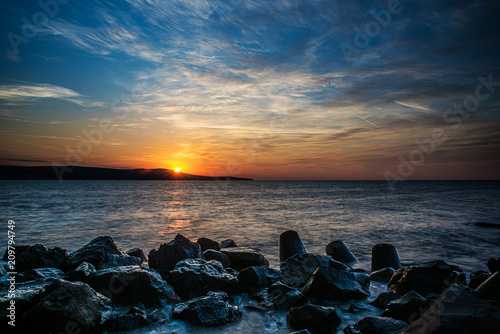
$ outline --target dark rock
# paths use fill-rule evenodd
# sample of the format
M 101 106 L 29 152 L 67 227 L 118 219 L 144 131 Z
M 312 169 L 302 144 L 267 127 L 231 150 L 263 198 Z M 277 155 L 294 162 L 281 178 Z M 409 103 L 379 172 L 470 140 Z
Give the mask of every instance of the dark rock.
M 398 254 L 395 247 L 390 244 L 376 244 L 372 249 L 372 255 L 371 270 L 375 271 L 388 267 L 390 267 L 398 270 L 401 266 Z
M 472 334 L 479 333 L 497 333 L 500 326 L 500 308 L 476 296 L 457 287 L 452 287 L 441 295 L 437 302 L 432 305 L 428 311 L 423 314 L 420 318 L 401 331 L 400 334 L 438 333 L 443 334 L 468 333 Z
M 55 268 L 36 268 L 24 272 L 16 276 L 16 282 L 23 282 L 35 280 L 46 280 L 50 278 L 62 278 L 66 274 L 62 270 Z
M 280 252 L 280 261 L 285 261 L 289 258 L 297 254 L 305 254 L 306 252 L 302 242 L 298 233 L 294 231 L 289 230 L 284 232 L 280 235 L 280 242 L 279 246 Z
M 296 331 L 289 334 L 312 334 L 312 332 L 306 329 L 304 329 L 302 330 Z
M 26 250 L 19 256 L 16 255 L 16 268 L 17 272 L 21 272 L 36 268 L 61 268 L 64 262 L 68 256 L 68 254 L 65 250 L 58 247 L 50 249 L 48 249 L 44 246 L 40 244 L 37 244 L 30 247 Z
M 490 258 L 487 262 L 487 266 L 489 271 L 493 274 L 498 271 L 500 271 L 500 258 Z
M 227 256 L 228 256 L 231 262 L 231 266 L 232 268 L 240 271 L 241 270 L 251 266 L 268 266 L 269 262 L 265 258 L 258 250 L 246 247 L 232 247 L 228 248 L 222 248 L 220 251 Z
M 203 258 L 207 260 L 207 261 L 214 260 L 221 262 L 224 268 L 226 268 L 230 266 L 231 265 L 231 261 L 228 256 L 218 251 L 210 249 L 209 249 L 203 252 Z
M 126 252 L 127 254 L 128 255 L 132 257 L 138 257 L 143 262 L 147 262 L 147 260 L 146 256 L 144 252 L 141 248 L 134 248 L 132 249 L 131 249 Z
M 176 267 L 169 274 L 168 281 L 183 300 L 186 300 L 205 295 L 210 291 L 223 291 L 229 293 L 237 293 L 241 291 L 237 278 L 226 271 L 218 261 L 207 261 L 203 259 L 187 259 L 177 263 Z
M 91 275 L 95 273 L 96 271 L 95 267 L 91 264 L 87 262 L 83 262 L 75 269 L 67 273 L 66 278 L 69 281 L 76 281 L 87 282 L 87 281 Z
M 219 247 L 220 249 L 224 248 L 237 247 L 237 245 L 235 241 L 231 239 L 228 239 L 224 240 L 219 243 Z
M 387 284 L 391 279 L 396 270 L 390 267 L 388 267 L 375 271 L 370 274 L 370 278 L 372 282 L 373 281 Z
M 17 258 L 23 253 L 31 247 L 31 245 L 15 245 L 14 248 L 14 254 L 15 258 Z M 7 248 L 2 259 L 4 261 L 8 261 L 9 259 L 9 249 Z
M 378 295 L 376 299 L 368 303 L 370 304 L 377 308 L 385 310 L 389 304 L 391 302 L 397 299 L 401 298 L 401 295 L 392 291 L 386 291 L 388 292 L 383 292 Z
M 489 228 L 500 228 L 500 224 L 484 222 L 477 222 L 473 224 L 476 225 L 474 226 Z
M 267 287 L 275 283 L 281 279 L 281 273 L 277 270 L 264 266 L 255 266 L 246 268 L 239 273 L 238 278 L 240 284 L 244 291 L 253 291 L 260 288 Z
M 158 250 L 152 249 L 149 254 L 149 266 L 163 274 L 173 269 L 177 263 L 182 260 L 188 259 L 201 258 L 201 248 L 199 244 L 193 242 L 178 233 L 174 240 L 166 244 L 161 245 Z
M 13 298 L 9 298 L 7 293 L 0 295 L 0 317 L 3 323 L 0 326 L 1 329 L 4 324 L 6 329 L 7 325 L 6 317 L 11 311 L 7 309 L 10 307 L 10 301 L 13 300 L 15 304 L 14 316 L 18 319 L 22 317 L 23 314 L 39 302 L 41 294 L 44 290 L 45 286 L 45 281 L 37 280 L 39 281 L 30 281 L 23 283 L 15 282 L 15 292 Z M 7 285 L 6 291 L 10 288 Z M 2 332 L 6 333 L 9 331 L 4 331 Z M 18 323 L 17 319 L 15 323 Z
M 1 263 L 0 266 L 0 277 L 2 277 L 8 274 L 7 270 L 5 268 Z
M 428 262 L 418 266 L 410 266 L 396 272 L 391 279 L 388 285 L 390 289 L 404 295 L 412 290 L 425 297 L 431 293 L 440 293 L 454 282 L 458 274 L 451 267 L 443 261 L 439 260 L 437 261 Z
M 498 271 L 495 273 L 480 285 L 476 290 L 479 296 L 480 297 L 486 300 L 496 301 L 494 302 L 500 303 L 500 272 Z
M 388 307 L 382 314 L 383 317 L 390 317 L 395 319 L 404 321 L 410 323 L 414 321 L 420 317 L 429 307 L 428 301 L 423 297 L 417 293 L 413 291 L 406 294 L 402 297 L 389 303 Z
M 307 297 L 320 299 L 333 300 L 363 299 L 370 295 L 369 288 L 369 280 L 359 279 L 362 276 L 357 277 L 350 271 L 349 267 L 339 262 L 331 260 L 334 261 L 327 267 L 318 267 L 312 276 L 302 289 L 302 293 Z M 366 279 L 367 275 L 360 274 Z
M 202 253 L 203 252 L 207 250 L 210 249 L 217 251 L 220 249 L 219 243 L 211 239 L 202 237 L 203 238 L 199 238 L 196 242 L 200 245 Z
M 77 332 L 82 334 L 91 333 L 97 333 L 101 320 L 101 314 L 109 300 L 96 292 L 86 284 L 80 282 L 74 283 L 57 279 L 49 279 L 51 284 L 46 286 L 45 291 L 41 293 L 39 302 L 25 314 L 17 323 L 22 331 L 28 333 L 58 333 Z
M 357 323 L 349 326 L 344 329 L 344 334 L 397 334 L 400 330 L 404 328 L 408 325 L 406 322 L 385 317 L 365 317 Z
M 115 332 L 118 331 L 128 331 L 146 326 L 150 324 L 144 311 L 136 307 L 133 307 L 125 314 L 118 315 L 107 320 L 103 323 L 103 328 L 109 331 Z
M 285 310 L 289 310 L 290 308 L 299 306 L 305 304 L 308 300 L 300 290 L 295 289 L 280 282 L 277 282 L 267 289 L 267 292 L 270 297 L 271 305 L 269 306 L 273 309 Z
M 342 310 L 344 311 L 344 312 L 356 314 L 364 311 L 368 311 L 369 309 L 365 304 L 361 303 L 352 303 L 354 304 L 350 304 L 348 308 Z
M 112 238 L 108 236 L 101 236 L 94 239 L 89 243 L 81 248 L 69 254 L 65 267 L 65 271 L 70 271 L 76 269 L 81 263 L 86 262 L 92 264 L 97 269 L 109 268 L 115 265 L 122 265 L 139 264 L 138 259 L 129 256 L 120 248 L 116 244 Z
M 280 268 L 282 275 L 282 282 L 293 287 L 301 287 L 306 283 L 319 266 L 327 266 L 335 261 L 329 255 L 311 254 L 299 254 L 290 258 L 281 264 Z
M 331 256 L 335 260 L 342 263 L 346 264 L 351 265 L 357 262 L 358 260 L 345 244 L 342 240 L 337 240 L 330 243 L 326 246 L 326 254 Z
M 125 305 L 130 305 L 134 303 L 142 303 L 148 305 L 162 305 L 170 303 L 174 303 L 179 300 L 172 287 L 156 272 L 152 270 L 147 270 L 134 266 L 125 266 L 100 270 L 94 273 L 88 280 L 89 285 L 97 291 L 111 299 L 115 303 Z
M 468 286 L 470 288 L 475 289 L 485 281 L 491 276 L 491 274 L 485 271 L 481 270 L 476 270 L 470 274 L 470 280 Z
M 242 313 L 237 306 L 232 305 L 227 302 L 228 296 L 223 292 L 209 292 L 207 296 L 198 297 L 182 303 L 175 305 L 173 313 L 173 318 L 189 320 L 204 326 L 220 326 L 235 321 L 241 317 Z
M 287 321 L 294 330 L 308 329 L 313 333 L 330 333 L 342 322 L 334 307 L 326 307 L 309 304 L 301 306 L 293 308 L 288 312 Z

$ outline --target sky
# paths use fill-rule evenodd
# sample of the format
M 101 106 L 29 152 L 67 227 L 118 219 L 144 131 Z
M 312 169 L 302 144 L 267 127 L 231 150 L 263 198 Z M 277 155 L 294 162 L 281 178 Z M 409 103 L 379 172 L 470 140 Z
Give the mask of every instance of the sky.
M 392 182 L 414 179 L 500 179 L 500 3 L 496 1 L 467 1 L 227 0 L 32 1 L 6 0 L 0 3 L 0 165 L 57 166 L 71 165 L 122 168 L 181 168 L 182 172 L 206 175 L 229 175 L 262 179 L 388 180 Z

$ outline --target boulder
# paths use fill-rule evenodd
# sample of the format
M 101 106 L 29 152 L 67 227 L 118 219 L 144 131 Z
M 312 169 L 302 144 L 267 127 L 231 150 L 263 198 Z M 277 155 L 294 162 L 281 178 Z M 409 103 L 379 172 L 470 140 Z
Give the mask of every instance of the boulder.
M 406 322 L 385 317 L 379 317 L 372 316 L 364 318 L 355 324 L 349 326 L 344 329 L 344 334 L 397 334 L 400 330 L 404 328 L 408 325 Z
M 246 291 L 253 291 L 261 288 L 268 287 L 281 279 L 281 273 L 277 270 L 264 266 L 254 266 L 243 269 L 239 274 L 238 279 L 241 287 Z
M 173 312 L 173 318 L 188 320 L 203 326 L 220 326 L 234 321 L 238 319 L 242 316 L 242 313 L 238 307 L 228 303 L 228 297 L 226 293 L 222 292 L 209 292 L 207 296 L 198 297 L 182 303 L 175 305 Z
M 141 248 L 132 248 L 126 252 L 127 254 L 128 255 L 132 257 L 137 257 L 143 262 L 147 262 L 147 260 L 146 256 L 144 252 Z
M 199 238 L 196 242 L 197 243 L 200 245 L 202 253 L 203 252 L 207 250 L 210 249 L 217 251 L 220 249 L 219 243 L 211 239 L 202 237 L 203 238 Z
M 15 245 L 14 248 L 14 253 L 13 255 L 17 258 L 23 253 L 31 247 L 31 245 Z M 2 261 L 8 261 L 9 259 L 9 249 L 7 248 L 2 259 Z
M 485 281 L 491 276 L 491 274 L 483 270 L 476 270 L 470 274 L 468 287 L 474 289 L 475 289 Z
M 294 330 L 308 329 L 313 333 L 332 333 L 335 328 L 342 322 L 334 307 L 327 307 L 310 304 L 309 304 L 293 308 L 288 312 L 287 321 Z
M 369 281 L 363 280 L 367 275 L 360 274 L 360 277 L 353 274 L 347 265 L 331 260 L 334 262 L 326 267 L 318 267 L 309 280 L 302 289 L 302 293 L 309 298 L 314 298 L 326 300 L 338 300 L 361 299 L 368 297 L 370 295 L 369 288 Z
M 479 333 L 497 333 L 500 326 L 500 308 L 472 294 L 457 287 L 452 287 L 444 292 L 438 300 L 422 316 L 400 332 L 402 334 L 438 333 L 443 334 L 468 333 L 472 334 Z
M 414 291 L 411 291 L 406 294 L 400 298 L 393 301 L 389 303 L 386 310 L 382 313 L 381 317 L 390 317 L 395 319 L 404 321 L 410 323 L 417 319 L 429 308 L 429 304 L 427 300 L 423 297 Z
M 268 287 L 267 292 L 270 297 L 271 305 L 269 305 L 272 309 L 285 310 L 289 310 L 290 308 L 299 306 L 305 304 L 308 300 L 300 290 L 295 289 L 280 282 L 278 282 Z
M 495 272 L 500 271 L 500 258 L 490 258 L 487 262 L 487 267 L 490 272 L 490 273 L 494 274 Z
M 101 269 L 105 269 L 122 266 L 132 266 L 139 265 L 143 262 L 142 261 L 139 257 L 131 256 L 121 256 L 123 255 L 110 254 L 101 264 L 98 268 Z
M 76 281 L 87 282 L 87 281 L 91 275 L 95 273 L 96 271 L 95 267 L 91 264 L 87 262 L 82 262 L 77 268 L 67 273 L 66 278 L 69 281 Z
M 58 333 L 77 332 L 83 334 L 92 333 L 97 333 L 101 320 L 101 312 L 105 310 L 105 306 L 110 300 L 96 292 L 86 284 L 80 282 L 74 283 L 58 279 L 49 279 L 50 283 L 41 294 L 39 302 L 19 319 L 16 323 L 20 326 L 20 331 L 28 333 Z
M 177 263 L 182 260 L 188 259 L 201 258 L 201 248 L 199 244 L 192 242 L 188 239 L 180 234 L 177 234 L 173 241 L 172 241 L 167 244 L 161 244 L 158 250 L 154 249 L 149 252 L 149 266 L 159 272 L 163 275 L 174 268 Z
M 383 292 L 378 295 L 376 299 L 368 303 L 375 307 L 384 310 L 388 307 L 389 303 L 397 299 L 401 298 L 401 295 L 392 291 L 386 291 L 388 292 Z
M 23 252 L 19 255 L 16 255 L 16 268 L 17 272 L 21 272 L 36 268 L 61 268 L 64 262 L 67 258 L 68 254 L 65 250 L 58 247 L 48 249 L 44 246 L 40 244 L 37 244 L 30 247 Z
M 205 295 L 210 291 L 223 291 L 229 293 L 237 293 L 241 291 L 237 278 L 226 271 L 218 261 L 207 261 L 203 259 L 189 259 L 178 262 L 174 269 L 169 274 L 168 281 L 174 288 L 174 289 L 183 300 L 186 300 Z
M 327 266 L 335 261 L 330 256 L 317 254 L 298 254 L 281 263 L 280 269 L 282 276 L 282 282 L 293 287 L 301 287 L 306 283 L 319 266 Z
M 23 314 L 39 302 L 41 294 L 44 290 L 46 284 L 45 281 L 38 280 L 36 281 L 30 281 L 22 283 L 18 282 L 14 283 L 15 287 L 15 293 L 13 298 L 7 298 L 9 297 L 7 293 L 2 293 L 0 296 L 0 317 L 2 321 L 0 328 L 7 328 L 12 326 L 7 326 L 6 316 L 12 311 L 8 310 L 12 299 L 14 302 L 15 306 L 14 314 L 16 319 L 16 323 L 20 322 L 17 319 L 21 318 Z M 10 287 L 8 285 L 5 290 L 7 291 Z M 7 329 L 2 332 L 8 333 Z
M 218 251 L 210 249 L 209 249 L 203 252 L 203 258 L 207 260 L 207 261 L 214 260 L 221 262 L 224 268 L 226 268 L 230 266 L 231 265 L 231 261 L 228 256 Z
M 231 239 L 228 239 L 224 240 L 219 243 L 219 247 L 220 249 L 224 248 L 237 247 L 237 245 L 235 241 Z
M 146 270 L 136 266 L 125 266 L 99 270 L 91 275 L 88 280 L 88 284 L 97 291 L 111 299 L 113 303 L 125 305 L 130 305 L 136 303 L 142 303 L 146 305 L 161 305 L 174 303 L 179 300 L 172 287 L 156 272 L 152 270 Z
M 231 262 L 231 267 L 239 271 L 248 267 L 253 266 L 269 266 L 269 262 L 265 258 L 258 250 L 252 248 L 244 247 L 232 247 L 228 248 L 221 248 L 221 252 L 227 256 L 228 256 Z
M 391 244 L 376 244 L 372 249 L 372 255 L 371 270 L 375 271 L 388 267 L 390 267 L 398 270 L 401 266 L 399 257 L 395 247 Z
M 330 243 L 326 246 L 326 254 L 331 256 L 335 260 L 344 264 L 351 265 L 357 262 L 357 258 L 354 255 L 344 243 L 342 240 L 337 240 Z
M 148 325 L 151 321 L 148 321 L 146 313 L 142 310 L 136 307 L 132 307 L 126 314 L 120 314 L 113 317 L 109 319 L 104 322 L 103 327 L 105 330 L 113 332 L 122 331 L 128 331 L 140 328 Z
M 373 272 L 368 276 L 370 276 L 370 280 L 373 281 L 387 284 L 391 279 L 396 270 L 390 267 L 387 267 Z
M 498 271 L 495 273 L 480 285 L 478 286 L 476 290 L 481 298 L 499 303 L 500 303 L 500 272 Z
M 31 269 L 20 274 L 16 276 L 16 282 L 23 282 L 35 280 L 46 280 L 50 278 L 62 278 L 66 274 L 62 270 L 55 268 L 34 268 L 36 269 Z
M 285 261 L 289 258 L 297 254 L 305 254 L 306 252 L 303 244 L 298 233 L 294 231 L 289 230 L 284 232 L 280 235 L 280 242 L 279 246 L 280 254 L 280 261 Z

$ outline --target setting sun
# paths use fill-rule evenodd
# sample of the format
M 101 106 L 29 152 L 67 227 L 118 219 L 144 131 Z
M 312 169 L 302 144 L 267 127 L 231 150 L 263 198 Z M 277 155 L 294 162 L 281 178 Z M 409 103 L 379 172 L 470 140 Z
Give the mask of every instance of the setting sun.
M 177 167 L 175 169 L 174 167 L 174 171 L 177 173 L 180 172 L 181 168 Z

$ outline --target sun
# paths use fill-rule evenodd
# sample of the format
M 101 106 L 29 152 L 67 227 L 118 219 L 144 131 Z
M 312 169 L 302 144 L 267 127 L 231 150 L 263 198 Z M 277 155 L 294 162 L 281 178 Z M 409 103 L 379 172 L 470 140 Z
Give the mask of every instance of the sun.
M 174 167 L 174 171 L 177 173 L 180 172 L 181 168 L 180 167 L 176 167 L 175 169 Z

